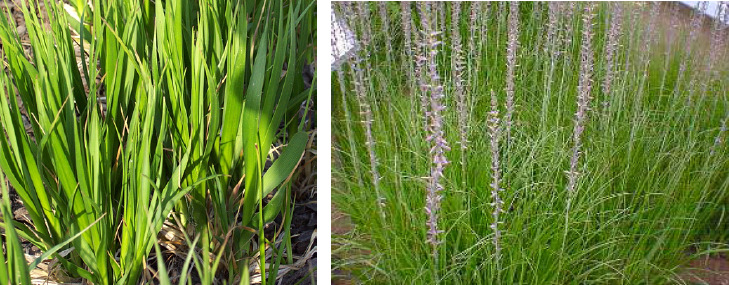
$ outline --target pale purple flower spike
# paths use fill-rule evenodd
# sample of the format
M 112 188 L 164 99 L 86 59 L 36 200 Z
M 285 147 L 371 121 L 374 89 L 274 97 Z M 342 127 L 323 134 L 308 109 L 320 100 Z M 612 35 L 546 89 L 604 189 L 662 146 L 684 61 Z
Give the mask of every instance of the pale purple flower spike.
M 428 123 L 427 128 L 428 132 L 427 141 L 431 142 L 430 154 L 432 163 L 427 189 L 425 211 L 428 216 L 426 224 L 428 227 L 427 238 L 427 242 L 431 244 L 433 248 L 432 254 L 436 262 L 438 257 L 438 245 L 443 242 L 439 239 L 439 234 L 444 232 L 438 229 L 438 213 L 441 205 L 443 186 L 441 183 L 445 166 L 449 163 L 444 153 L 450 149 L 444 135 L 441 112 L 446 108 L 441 101 L 444 97 L 443 92 L 443 88 L 440 83 L 440 76 L 438 75 L 436 58 L 438 51 L 438 47 L 442 44 L 437 38 L 441 33 L 437 31 L 431 31 L 430 18 L 429 20 L 430 9 L 426 4 L 422 11 L 425 16 L 422 21 L 424 42 L 420 43 L 427 51 L 426 56 L 419 59 L 421 65 L 425 64 L 428 69 L 429 83 L 420 87 L 424 91 L 430 91 L 430 108 L 426 113 Z

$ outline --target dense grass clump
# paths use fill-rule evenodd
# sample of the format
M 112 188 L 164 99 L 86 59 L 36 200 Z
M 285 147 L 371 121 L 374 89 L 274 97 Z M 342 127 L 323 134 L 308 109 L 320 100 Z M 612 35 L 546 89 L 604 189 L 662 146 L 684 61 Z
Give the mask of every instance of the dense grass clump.
M 5 72 L 0 73 L 0 168 L 28 211 L 29 223 L 15 222 L 3 206 L 4 229 L 7 234 L 8 272 L 0 257 L 0 283 L 27 284 L 27 272 L 48 257 L 58 262 L 48 278 L 99 284 L 179 283 L 225 284 L 274 283 L 280 274 L 295 268 L 290 235 L 293 205 L 291 182 L 310 139 L 309 100 L 314 91 L 304 79 L 303 71 L 313 58 L 315 36 L 314 1 L 71 1 L 30 1 L 15 3 L 22 13 L 29 40 L 21 41 L 16 22 L 10 13 L 0 16 L 0 36 Z M 44 254 L 30 266 L 18 259 L 16 234 L 36 246 Z M 30 133 L 24 126 L 23 119 L 30 121 Z M 4 207 L 8 202 L 8 191 L 4 191 Z M 281 223 L 270 224 L 279 215 Z
M 694 256 L 728 250 L 725 213 L 729 199 L 729 147 L 726 142 L 729 107 L 729 73 L 726 58 L 727 29 L 700 14 L 679 13 L 678 3 L 479 3 L 391 3 L 384 8 L 368 2 L 336 2 L 333 8 L 356 35 L 360 49 L 352 54 L 359 60 L 342 66 L 332 84 L 334 148 L 333 199 L 336 208 L 351 219 L 352 229 L 335 237 L 335 268 L 352 272 L 367 284 L 652 284 L 681 283 L 684 266 Z M 383 21 L 374 13 L 347 13 L 385 8 L 390 21 Z M 379 170 L 377 180 L 367 170 L 374 155 Z M 366 104 L 370 112 L 358 114 L 357 105 Z M 449 149 L 441 147 L 450 144 L 464 147 Z M 433 115 L 444 117 L 433 125 Z M 385 48 L 391 39 L 392 50 Z

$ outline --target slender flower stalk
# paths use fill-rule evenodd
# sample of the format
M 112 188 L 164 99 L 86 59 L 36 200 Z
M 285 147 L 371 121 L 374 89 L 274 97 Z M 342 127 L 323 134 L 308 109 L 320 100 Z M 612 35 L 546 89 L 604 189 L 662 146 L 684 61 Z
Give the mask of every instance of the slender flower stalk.
M 381 1 L 383 2 L 377 2 L 379 10 L 380 16 L 383 22 L 383 29 L 385 33 L 385 40 L 387 51 L 386 55 L 387 57 L 387 61 L 391 63 L 392 57 L 391 58 L 392 50 L 392 46 L 391 42 L 392 42 L 390 34 L 390 29 L 389 18 L 387 8 L 387 2 Z
M 498 4 L 498 16 L 502 18 L 505 13 L 506 7 L 507 2 L 505 1 L 499 1 Z
M 469 29 L 470 33 L 469 44 L 469 52 L 473 57 L 477 52 L 478 48 L 475 44 L 478 33 L 480 30 L 479 20 L 479 15 L 481 12 L 481 2 L 472 2 L 470 8 Z
M 535 40 L 533 51 L 537 54 L 542 50 L 545 44 L 545 38 L 541 36 L 546 33 L 549 28 L 541 24 L 538 28 L 533 30 L 533 33 L 530 33 L 529 37 Z M 533 2 L 532 12 L 529 17 L 528 21 L 532 22 L 541 23 L 543 22 L 544 6 L 543 2 L 536 1 L 538 2 Z
M 642 110 L 645 87 L 647 79 L 648 78 L 652 47 L 655 43 L 657 38 L 656 31 L 656 23 L 659 16 L 659 4 L 655 3 L 649 2 L 650 7 L 648 24 L 640 35 L 643 42 L 640 49 L 639 55 L 640 73 L 642 74 L 640 82 L 638 85 L 638 89 L 634 98 L 634 109 L 633 107 L 634 116 L 638 116 Z M 633 135 L 635 130 L 634 126 L 631 130 L 631 135 Z
M 355 13 L 355 15 L 359 20 L 359 24 L 361 32 L 361 41 L 363 45 L 363 48 L 368 47 L 371 41 L 371 35 L 372 35 L 370 22 L 371 23 L 370 15 L 369 2 L 357 2 Z
M 644 12 L 645 3 L 641 2 L 637 2 L 635 3 L 631 3 L 630 15 L 626 22 L 628 26 L 633 27 L 639 27 L 643 26 L 640 20 Z M 635 45 L 643 40 L 639 34 L 641 29 L 628 29 L 626 33 L 627 35 L 627 46 L 626 50 L 631 51 L 635 50 Z M 626 55 L 624 59 L 624 66 L 623 70 L 627 71 L 631 70 L 632 65 L 636 62 L 630 55 Z M 626 72 L 623 74 L 627 75 L 630 74 Z
M 602 89 L 605 99 L 603 105 L 606 110 L 609 105 L 611 94 L 612 81 L 614 80 L 615 72 L 615 63 L 619 46 L 619 39 L 621 34 L 622 24 L 622 16 L 623 12 L 621 3 L 611 3 L 612 7 L 610 26 L 609 28 L 605 50 L 606 74 L 603 82 Z
M 407 9 L 411 12 L 409 12 L 410 16 L 409 20 L 410 22 L 410 33 L 413 39 L 412 41 L 414 46 L 412 47 L 415 49 L 419 49 L 420 47 L 416 44 L 420 42 L 420 31 L 417 26 L 415 20 L 415 18 L 412 13 L 412 9 Z M 414 2 L 417 3 L 416 8 L 417 13 L 422 17 L 422 8 L 424 4 L 423 2 Z M 410 7 L 410 5 L 407 6 Z
M 568 179 L 567 191 L 571 197 L 575 191 L 576 185 L 579 174 L 577 170 L 581 154 L 582 136 L 587 120 L 588 110 L 590 105 L 591 95 L 593 64 L 593 53 L 591 45 L 593 34 L 592 29 L 594 14 L 594 4 L 590 3 L 585 6 L 585 10 L 583 16 L 584 27 L 583 28 L 583 35 L 581 49 L 581 64 L 578 89 L 577 105 L 578 107 L 575 116 L 575 123 L 573 133 L 573 140 L 572 157 L 570 161 L 570 169 L 567 173 Z
M 545 92 L 542 98 L 542 106 L 540 120 L 540 130 L 545 133 L 547 128 L 548 112 L 552 111 L 550 107 L 550 103 L 552 95 L 553 76 L 561 50 L 558 46 L 561 41 L 560 36 L 561 34 L 559 28 L 560 10 L 561 4 L 554 2 L 549 2 L 548 7 L 548 20 L 547 38 L 544 47 L 544 54 L 549 57 L 549 61 L 546 63 L 544 77 L 545 86 L 544 87 Z
M 593 35 L 592 28 L 594 15 L 593 12 L 595 5 L 594 3 L 589 3 L 585 5 L 583 16 L 583 34 L 580 55 L 581 53 L 581 63 L 578 87 L 577 104 L 577 109 L 574 122 L 572 155 L 570 162 L 570 169 L 566 172 L 568 180 L 566 188 L 566 204 L 564 228 L 561 251 L 564 251 L 566 246 L 569 223 L 570 212 L 573 198 L 576 196 L 576 187 L 579 176 L 578 168 L 579 160 L 581 155 L 582 137 L 587 121 L 587 116 L 591 97 L 590 95 L 592 82 L 593 60 L 593 54 L 591 44 Z
M 566 19 L 565 23 L 564 32 L 563 39 L 562 37 L 563 42 L 563 46 L 567 53 L 569 54 L 572 49 L 572 42 L 574 34 L 574 30 L 573 19 L 575 12 L 575 2 L 563 2 L 562 4 L 564 13 L 562 14 L 564 19 Z
M 445 166 L 449 163 L 444 153 L 450 149 L 444 135 L 442 119 L 441 113 L 445 108 L 442 102 L 443 96 L 443 88 L 440 83 L 440 77 L 438 74 L 436 57 L 438 53 L 438 49 L 441 42 L 436 38 L 441 32 L 435 31 L 424 30 L 423 33 L 424 42 L 420 43 L 427 49 L 426 57 L 418 60 L 425 62 L 428 69 L 429 85 L 426 86 L 430 93 L 430 108 L 426 115 L 429 122 L 427 141 L 431 142 L 430 154 L 432 163 L 427 191 L 425 211 L 428 216 L 428 220 L 426 224 L 429 228 L 427 236 L 427 241 L 432 245 L 433 249 L 432 253 L 434 260 L 438 261 L 438 245 L 443 242 L 439 239 L 439 234 L 443 232 L 438 229 L 438 214 L 441 204 L 443 187 L 441 181 L 443 177 Z M 423 17 L 423 27 L 426 28 L 430 26 L 428 17 Z M 429 14 L 426 6 L 425 16 Z
M 439 15 L 436 21 L 436 23 L 440 25 L 440 31 L 445 32 L 446 30 L 446 3 L 444 2 L 434 2 L 437 6 Z M 442 33 L 442 41 L 446 41 L 446 35 Z M 443 45 L 444 49 L 445 45 Z
M 480 24 L 481 2 L 471 2 L 469 29 L 470 34 L 469 41 L 469 61 L 474 67 L 473 69 L 469 69 L 469 73 L 468 77 L 471 86 L 476 87 L 478 86 L 478 76 L 480 68 L 481 46 L 479 43 L 483 41 L 483 35 L 480 31 Z
M 550 50 L 557 50 L 555 46 L 559 30 L 558 24 L 559 16 L 559 4 L 556 2 L 548 2 L 548 15 L 549 21 L 548 19 L 546 38 L 546 43 L 544 46 L 544 53 L 548 54 Z
M 458 59 L 461 57 L 462 49 L 462 39 L 461 39 L 459 22 L 461 10 L 461 2 L 457 1 L 451 3 L 451 34 L 452 54 L 451 67 L 455 75 L 457 67 L 459 63 Z
M 411 2 L 407 1 L 400 2 L 401 8 L 401 22 L 403 31 L 404 55 L 402 60 L 402 67 L 411 95 L 411 114 L 416 114 L 416 104 L 417 96 L 415 96 L 416 83 L 413 64 L 414 60 L 414 53 L 412 43 L 412 38 L 413 34 L 417 37 L 417 32 L 413 33 L 413 28 Z
M 404 50 L 406 58 L 403 62 L 403 69 L 406 73 L 410 71 L 410 67 L 409 63 L 412 58 L 412 54 L 411 31 L 411 6 L 409 1 L 400 1 L 401 7 L 401 22 L 403 31 L 404 45 Z M 407 76 L 409 81 L 410 76 Z
M 491 9 L 491 2 L 486 2 L 485 5 L 481 6 L 482 11 L 482 15 L 480 20 L 479 23 L 479 29 L 481 32 L 482 37 L 480 43 L 482 47 L 485 46 L 485 42 L 487 41 L 488 37 L 488 31 L 489 33 L 488 26 L 488 20 L 490 19 Z
M 495 260 L 500 272 L 501 246 L 500 242 L 501 238 L 501 232 L 498 226 L 503 223 L 500 219 L 500 214 L 505 212 L 503 209 L 503 201 L 498 194 L 504 190 L 500 186 L 501 174 L 499 141 L 500 135 L 500 123 L 497 98 L 493 90 L 491 90 L 491 110 L 488 114 L 488 128 L 490 140 L 491 160 L 491 200 L 493 221 L 490 227 L 494 233 L 493 242 L 495 250 Z
M 415 77 L 417 78 L 420 89 L 420 100 L 421 109 L 426 119 L 423 120 L 423 128 L 424 132 L 428 133 L 428 122 L 427 118 L 428 110 L 428 106 L 430 99 L 427 76 L 423 73 L 427 72 L 425 64 L 426 52 L 426 45 L 422 43 L 426 40 L 424 36 L 420 34 L 431 29 L 429 21 L 427 19 L 431 16 L 425 13 L 429 13 L 429 4 L 423 1 L 420 2 L 417 2 L 417 10 L 421 20 L 421 29 L 415 32 L 416 50 L 415 56 L 416 58 Z M 414 23 L 412 28 L 415 28 Z
M 721 52 L 725 50 L 726 46 L 726 36 L 727 24 L 722 24 L 729 20 L 729 1 L 720 1 L 717 9 L 716 16 L 716 22 L 715 20 L 712 32 L 712 40 L 710 54 L 712 55 L 711 57 L 718 60 Z M 716 62 L 712 60 L 710 67 L 715 71 L 713 68 Z
M 518 40 L 519 34 L 519 20 L 518 16 L 519 10 L 518 2 L 512 1 L 510 4 L 509 22 L 507 51 L 507 64 L 506 85 L 505 89 L 506 95 L 506 108 L 505 121 L 506 139 L 507 145 L 511 143 L 511 133 L 513 122 L 514 107 L 515 79 L 515 74 L 517 50 L 519 44 Z
M 703 22 L 703 13 L 706 9 L 706 2 L 699 2 L 694 12 L 689 29 L 689 35 L 686 41 L 684 50 L 686 55 L 683 58 L 680 65 L 676 81 L 675 92 L 674 96 L 678 94 L 680 86 L 686 73 L 691 57 L 693 54 L 693 46 L 697 39 Z M 689 84 L 689 92 L 693 91 L 694 80 L 692 79 Z M 691 103 L 691 93 L 687 98 L 688 102 Z
M 373 48 L 372 41 L 372 33 L 370 25 L 371 22 L 369 2 L 356 2 L 353 6 L 350 12 L 353 19 L 352 22 L 356 23 L 357 30 L 359 31 L 359 37 L 358 37 L 352 41 L 359 41 L 359 48 L 358 52 L 359 58 L 355 58 L 358 62 L 360 69 L 363 73 L 364 83 L 366 83 L 363 90 L 369 90 L 372 88 L 371 79 L 373 76 L 369 73 L 373 70 L 370 66 L 370 49 Z
M 353 157 L 357 156 L 356 144 L 354 138 L 352 127 L 349 122 L 351 122 L 351 117 L 346 97 L 346 87 L 344 83 L 344 73 L 340 68 L 337 72 L 337 77 L 340 87 L 340 91 L 342 95 L 342 102 L 345 113 L 346 124 L 346 128 L 347 134 L 349 138 L 349 147 Z M 357 181 L 360 187 L 363 187 L 363 183 L 359 173 L 361 173 L 359 169 L 359 164 L 354 164 L 356 174 L 357 172 Z
M 352 31 L 352 32 L 356 32 L 355 30 L 357 27 L 357 20 L 354 14 L 354 10 L 352 2 L 344 1 L 342 2 L 338 2 L 342 19 Z
M 643 82 L 647 78 L 651 55 L 651 47 L 655 44 L 657 37 L 656 27 L 660 12 L 660 3 L 649 2 L 650 7 L 648 24 L 643 32 L 642 38 L 644 42 L 641 46 L 641 51 L 639 54 L 640 58 L 640 62 L 643 66 L 642 65 Z M 642 90 L 642 84 L 641 87 Z
M 467 149 L 467 136 L 468 128 L 467 123 L 468 117 L 468 113 L 465 93 L 463 85 L 464 82 L 463 77 L 464 63 L 463 59 L 462 42 L 460 31 L 459 23 L 461 8 L 461 2 L 452 2 L 451 10 L 452 12 L 451 24 L 452 50 L 452 70 L 453 81 L 455 86 L 454 93 L 456 99 L 456 103 L 460 133 L 460 145 L 462 150 Z
M 342 104 L 344 110 L 346 130 L 349 144 L 349 150 L 352 154 L 353 157 L 357 157 L 356 143 L 354 139 L 353 130 L 351 124 L 351 116 L 346 95 L 347 94 L 345 81 L 344 80 L 344 72 L 341 65 L 336 68 L 337 78 L 340 89 Z M 338 30 L 332 29 L 331 44 L 333 48 L 342 42 L 346 42 L 350 39 L 347 38 L 347 33 L 344 29 Z M 360 187 L 363 187 L 363 183 L 360 175 L 360 169 L 359 164 L 354 164 L 355 172 L 357 175 L 357 181 Z M 340 55 L 343 57 L 349 55 Z M 346 61 L 346 59 L 342 59 L 342 61 Z
M 377 206 L 381 216 L 384 217 L 384 213 L 383 208 L 385 200 L 381 193 L 379 185 L 380 177 L 378 170 L 378 161 L 376 155 L 374 138 L 372 132 L 373 117 L 366 93 L 367 85 L 365 77 L 366 77 L 360 66 L 362 62 L 358 56 L 353 58 L 351 69 L 355 78 L 354 82 L 358 103 L 360 107 L 360 114 L 363 118 L 362 123 L 365 129 L 365 144 L 368 151 L 370 162 L 370 171 L 373 185 L 377 199 Z
M 372 132 L 372 126 L 374 121 L 367 91 L 370 86 L 370 79 L 366 71 L 369 70 L 368 56 L 368 47 L 370 38 L 369 29 L 365 27 L 368 19 L 368 14 L 366 4 L 359 4 L 358 11 L 354 13 L 354 16 L 360 19 L 360 50 L 352 56 L 350 63 L 350 72 L 352 73 L 356 97 L 360 108 L 360 113 L 365 131 L 365 144 L 368 151 L 370 163 L 370 173 L 372 178 L 372 182 L 377 198 L 377 206 L 380 216 L 384 219 L 384 206 L 385 200 L 382 194 L 379 186 L 380 176 L 378 169 L 378 162 L 376 154 L 375 141 Z
M 650 58 L 650 54 L 651 48 L 655 43 L 657 38 L 657 32 L 656 28 L 658 19 L 660 15 L 660 3 L 650 2 L 649 20 L 648 24 L 645 29 L 643 37 L 646 43 L 642 45 L 642 52 L 639 54 L 642 58 L 643 63 L 647 65 Z
M 702 89 L 700 94 L 701 102 L 705 99 L 709 86 L 718 75 L 718 71 L 715 67 L 715 63 L 720 60 L 720 54 L 724 48 L 724 24 L 720 23 L 726 13 L 727 3 L 723 1 L 720 3 L 716 12 L 714 24 L 712 29 L 709 53 L 708 57 L 706 58 L 705 69 L 706 77 L 702 82 Z
M 666 89 L 666 81 L 668 73 L 671 69 L 670 68 L 671 60 L 671 56 L 674 52 L 674 43 L 679 26 L 679 22 L 680 18 L 679 11 L 680 4 L 676 2 L 672 2 L 670 5 L 671 7 L 669 11 L 670 22 L 668 30 L 666 33 L 666 40 L 665 40 L 667 48 L 664 51 L 664 64 L 662 77 L 660 86 L 662 94 Z
M 412 43 L 416 43 L 420 42 L 420 33 L 414 19 L 412 12 L 411 6 L 408 4 L 407 6 L 408 14 L 409 18 L 408 18 L 410 30 L 408 33 L 412 38 Z M 421 48 L 414 44 L 411 44 L 411 49 L 418 49 Z M 406 4 L 410 2 L 404 1 Z M 416 6 L 420 8 L 420 5 Z
M 503 25 L 508 25 L 507 20 L 508 22 L 508 12 L 506 7 L 509 3 L 506 1 L 497 1 L 498 5 L 496 7 L 496 12 L 494 17 L 496 21 L 496 25 L 495 30 L 497 31 L 501 31 Z M 495 35 L 495 39 L 494 39 L 496 43 L 502 43 L 502 33 L 496 31 Z

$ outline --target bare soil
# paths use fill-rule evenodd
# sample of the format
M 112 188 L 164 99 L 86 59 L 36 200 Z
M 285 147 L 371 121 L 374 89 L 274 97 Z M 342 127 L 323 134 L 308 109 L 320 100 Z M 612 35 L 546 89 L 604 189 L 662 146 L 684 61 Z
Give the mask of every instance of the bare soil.
M 680 274 L 681 278 L 685 281 L 690 284 L 724 285 L 729 285 L 729 260 L 727 260 L 726 256 L 705 256 L 691 261 L 684 272 Z

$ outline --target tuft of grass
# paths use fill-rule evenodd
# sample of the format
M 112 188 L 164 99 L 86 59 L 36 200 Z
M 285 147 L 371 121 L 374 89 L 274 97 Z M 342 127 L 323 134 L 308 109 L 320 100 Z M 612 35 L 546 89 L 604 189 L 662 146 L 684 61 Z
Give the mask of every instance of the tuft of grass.
M 20 2 L 30 40 L 31 54 L 26 56 L 11 14 L 0 17 L 0 36 L 7 73 L 0 74 L 0 124 L 5 132 L 0 138 L 0 166 L 30 214 L 31 226 L 15 225 L 19 235 L 59 262 L 68 275 L 95 284 L 133 284 L 152 282 L 150 251 L 156 248 L 158 268 L 165 272 L 157 238 L 163 227 L 170 227 L 172 216 L 179 218 L 176 227 L 183 237 L 176 246 L 162 245 L 186 257 L 185 270 L 194 268 L 202 284 L 247 282 L 256 273 L 261 284 L 274 283 L 283 256 L 292 264 L 290 228 L 292 194 L 290 185 L 311 135 L 304 115 L 299 113 L 303 102 L 310 102 L 314 87 L 308 88 L 301 75 L 313 56 L 315 1 L 121 1 L 30 1 Z M 286 242 L 265 239 L 269 231 L 285 232 Z M 32 135 L 26 132 L 21 118 L 25 112 L 31 119 Z M 267 226 L 282 213 L 286 227 Z M 62 256 L 55 251 L 71 249 L 70 254 Z
M 363 48 L 373 52 L 365 61 L 366 73 L 386 81 L 371 81 L 365 95 L 378 125 L 370 131 L 381 175 L 378 194 L 362 180 L 358 170 L 369 164 L 365 127 L 354 123 L 364 118 L 349 109 L 357 103 L 353 88 L 360 80 L 343 71 L 333 87 L 333 131 L 334 137 L 333 204 L 355 224 L 350 232 L 334 237 L 335 269 L 350 271 L 367 284 L 601 284 L 651 284 L 684 283 L 680 276 L 683 266 L 698 254 L 728 251 L 724 215 L 729 199 L 729 147 L 725 142 L 729 105 L 727 67 L 719 59 L 710 71 L 702 68 L 712 48 L 703 42 L 698 17 L 677 26 L 675 35 L 665 36 L 659 20 L 667 10 L 648 3 L 533 3 L 480 5 L 465 3 L 417 3 L 409 18 L 399 17 L 423 32 L 410 34 L 410 44 L 423 42 L 435 34 L 439 40 L 438 54 L 432 62 L 426 45 L 408 53 L 403 33 L 391 31 L 393 61 L 384 61 L 384 33 L 375 30 Z M 429 140 L 432 91 L 438 86 L 428 75 L 437 75 L 444 94 L 438 108 L 444 142 L 462 139 L 457 80 L 450 74 L 467 74 L 468 146 L 467 151 L 438 149 Z M 441 161 L 465 161 L 463 168 L 446 167 L 438 179 L 442 197 L 435 220 L 423 208 L 431 206 L 433 156 L 443 150 Z M 461 55 L 450 46 L 476 27 L 480 32 L 472 46 L 479 50 L 464 51 L 469 57 L 461 71 L 451 63 Z M 381 19 L 340 12 L 337 17 L 348 18 L 359 39 L 363 28 Z M 504 133 L 507 108 L 491 102 L 506 102 L 513 95 L 511 141 Z M 485 9 L 477 21 L 452 9 L 467 11 Z M 433 253 L 431 224 L 437 224 L 437 259 Z M 413 8 L 410 4 L 387 4 L 388 11 Z M 444 35 L 427 33 L 445 27 L 459 27 Z M 381 195 L 389 201 L 382 208 L 372 207 Z M 345 12 L 344 3 L 336 1 L 334 11 Z M 642 46 L 644 36 L 651 36 L 651 47 Z M 688 100 L 700 98 L 706 82 L 706 100 Z M 512 53 L 507 47 L 518 43 L 518 49 Z M 726 33 L 713 32 L 726 41 Z M 727 53 L 713 55 L 726 59 Z

